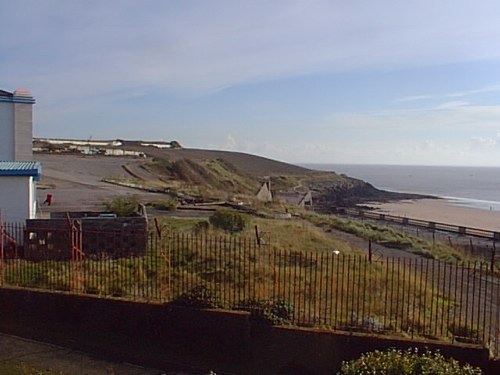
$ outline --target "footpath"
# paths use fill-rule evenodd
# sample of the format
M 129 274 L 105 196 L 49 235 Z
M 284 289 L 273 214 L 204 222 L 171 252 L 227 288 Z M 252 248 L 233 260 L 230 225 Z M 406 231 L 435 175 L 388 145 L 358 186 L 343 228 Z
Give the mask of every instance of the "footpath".
M 0 362 L 21 365 L 31 366 L 41 370 L 52 370 L 55 374 L 68 375 L 166 375 L 183 374 L 181 373 L 168 373 L 158 370 L 144 368 L 125 363 L 114 363 L 94 358 L 84 353 L 58 346 L 0 333 Z

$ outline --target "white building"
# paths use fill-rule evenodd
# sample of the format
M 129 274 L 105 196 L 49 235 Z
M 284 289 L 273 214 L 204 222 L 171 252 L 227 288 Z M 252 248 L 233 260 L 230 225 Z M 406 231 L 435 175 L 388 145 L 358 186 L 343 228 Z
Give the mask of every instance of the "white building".
M 26 89 L 18 89 L 12 93 L 0 89 L 0 201 L 1 219 L 5 222 L 23 222 L 27 219 L 36 217 L 36 182 L 40 178 L 41 168 L 40 163 L 33 161 L 32 143 L 33 121 L 33 105 L 36 101 Z
M 36 204 L 36 181 L 40 180 L 41 170 L 40 162 L 33 161 L 21 162 L 17 161 L 11 162 L 4 161 L 0 163 L 0 208 L 3 222 L 23 222 L 27 219 L 32 219 L 36 218 L 37 207 Z
M 33 159 L 32 145 L 33 121 L 33 105 L 36 101 L 26 89 L 18 89 L 12 93 L 0 89 L 0 161 L 28 161 Z

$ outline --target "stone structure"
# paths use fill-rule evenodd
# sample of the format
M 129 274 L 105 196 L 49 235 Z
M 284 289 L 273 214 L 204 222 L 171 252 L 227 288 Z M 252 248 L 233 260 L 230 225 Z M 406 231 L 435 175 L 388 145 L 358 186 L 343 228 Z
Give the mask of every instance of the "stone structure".
M 271 184 L 270 180 L 268 180 L 264 182 L 256 195 L 256 196 L 259 201 L 269 203 L 267 202 L 272 202 L 273 198 L 271 190 Z
M 313 204 L 313 200 L 311 191 L 303 192 L 290 192 L 278 192 L 275 197 L 280 201 L 293 205 L 295 205 L 304 208 L 311 207 Z

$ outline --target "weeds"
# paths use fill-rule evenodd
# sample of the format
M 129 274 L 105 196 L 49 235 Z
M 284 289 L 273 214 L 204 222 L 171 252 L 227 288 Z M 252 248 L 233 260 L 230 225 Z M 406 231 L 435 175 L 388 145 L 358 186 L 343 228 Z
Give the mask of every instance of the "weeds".
M 440 242 L 435 242 L 429 241 L 400 232 L 394 229 L 365 222 L 345 219 L 329 215 L 321 215 L 307 212 L 302 214 L 303 218 L 320 227 L 326 229 L 334 229 L 353 234 L 364 239 L 369 240 L 387 247 L 397 248 L 420 255 L 426 258 L 443 260 L 448 261 L 460 261 L 464 260 L 464 255 L 452 247 Z

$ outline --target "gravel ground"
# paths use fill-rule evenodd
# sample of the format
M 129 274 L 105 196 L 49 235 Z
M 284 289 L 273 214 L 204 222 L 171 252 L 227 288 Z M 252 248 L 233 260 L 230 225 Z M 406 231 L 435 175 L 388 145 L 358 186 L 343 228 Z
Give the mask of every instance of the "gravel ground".
M 109 200 L 118 195 L 137 195 L 147 200 L 163 197 L 166 195 L 145 192 L 136 189 L 119 186 L 103 182 L 102 178 L 118 177 L 131 177 L 121 166 L 137 163 L 137 159 L 124 157 L 107 157 L 91 156 L 36 154 L 36 159 L 42 162 L 42 179 L 40 184 L 43 188 L 38 189 L 37 196 L 42 214 L 60 211 L 84 211 L 103 210 L 102 202 Z M 53 204 L 49 206 L 41 205 L 48 193 L 53 194 Z

